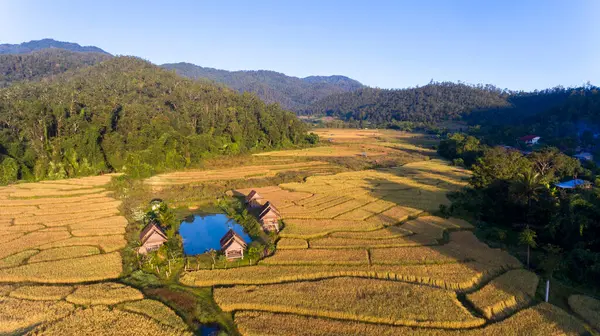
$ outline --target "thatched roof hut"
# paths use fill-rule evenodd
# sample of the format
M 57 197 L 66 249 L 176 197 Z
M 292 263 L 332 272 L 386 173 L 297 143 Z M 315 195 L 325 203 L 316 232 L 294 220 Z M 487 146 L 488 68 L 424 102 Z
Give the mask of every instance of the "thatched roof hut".
M 281 216 L 279 212 L 270 202 L 266 202 L 261 210 L 258 218 L 261 225 L 264 230 L 268 232 L 272 231 L 277 232 L 279 231 L 279 219 L 281 219 Z
M 145 254 L 151 251 L 157 250 L 162 244 L 168 240 L 167 236 L 156 222 L 149 222 L 140 233 L 139 238 L 142 246 L 138 249 L 138 253 Z
M 228 260 L 235 259 L 243 258 L 244 254 L 244 250 L 247 245 L 243 238 L 230 228 L 224 236 L 220 239 L 221 250 L 225 255 Z

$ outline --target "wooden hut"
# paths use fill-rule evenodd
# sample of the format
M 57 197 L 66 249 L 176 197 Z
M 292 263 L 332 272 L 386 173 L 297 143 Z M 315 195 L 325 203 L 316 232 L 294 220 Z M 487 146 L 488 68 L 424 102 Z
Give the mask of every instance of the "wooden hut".
M 266 202 L 261 209 L 259 216 L 259 221 L 264 231 L 269 232 L 273 231 L 274 232 L 279 232 L 279 220 L 282 218 L 279 212 L 270 202 Z
M 225 257 L 229 260 L 243 258 L 244 254 L 244 250 L 247 245 L 243 238 L 235 232 L 230 228 L 225 235 L 221 238 L 220 242 L 221 250 L 225 255 Z
M 139 238 L 142 246 L 138 249 L 138 253 L 145 254 L 151 251 L 157 250 L 162 244 L 168 240 L 166 235 L 156 222 L 151 222 L 147 224 L 141 232 Z
M 246 196 L 245 200 L 247 205 L 251 208 L 260 208 L 263 204 L 263 200 L 262 196 L 258 194 L 257 190 L 253 190 Z

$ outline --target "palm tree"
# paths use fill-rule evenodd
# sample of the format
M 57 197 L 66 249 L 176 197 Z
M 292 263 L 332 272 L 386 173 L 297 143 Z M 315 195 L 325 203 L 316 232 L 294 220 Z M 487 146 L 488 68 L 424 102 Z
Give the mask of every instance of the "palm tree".
M 536 172 L 532 169 L 531 169 L 525 173 L 520 173 L 515 181 L 514 180 L 510 186 L 511 193 L 515 196 L 516 200 L 530 207 L 532 200 L 537 200 L 540 192 L 544 190 L 545 186 L 541 183 L 541 179 L 540 174 Z
M 527 247 L 527 266 L 529 269 L 530 261 L 530 248 L 534 248 L 538 245 L 537 244 L 535 240 L 537 236 L 536 232 L 532 230 L 531 230 L 528 225 L 519 235 L 519 243 L 522 245 L 526 245 Z

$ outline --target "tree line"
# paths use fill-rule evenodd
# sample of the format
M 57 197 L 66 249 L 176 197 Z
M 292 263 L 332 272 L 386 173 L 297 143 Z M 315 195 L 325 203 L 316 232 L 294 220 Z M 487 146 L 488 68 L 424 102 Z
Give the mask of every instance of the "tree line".
M 241 94 L 225 88 L 183 78 L 140 59 L 132 57 L 117 57 L 91 67 L 65 73 L 43 81 L 18 83 L 0 91 L 0 182 L 6 183 L 21 179 L 30 180 L 71 177 L 117 171 L 136 176 L 148 176 L 154 172 L 191 166 L 207 157 L 299 145 L 306 142 L 306 127 L 293 113 L 285 111 L 277 105 L 268 105 L 251 94 Z
M 548 273 L 556 272 L 557 277 L 579 284 L 595 284 L 600 276 L 600 187 L 565 190 L 557 188 L 554 184 L 560 181 L 569 180 L 575 177 L 593 182 L 600 183 L 600 170 L 592 163 L 582 164 L 577 160 L 564 154 L 554 147 L 546 147 L 525 155 L 517 150 L 498 146 L 494 147 L 484 146 L 477 138 L 463 134 L 453 134 L 441 142 L 438 153 L 458 164 L 471 167 L 473 174 L 468 187 L 449 196 L 452 201 L 451 207 L 441 209 L 448 215 L 465 216 L 481 224 L 481 229 L 489 239 L 510 245 L 524 244 L 529 248 L 534 246 L 538 257 L 532 259 L 532 266 Z M 559 260 L 552 267 L 548 266 L 550 260 Z

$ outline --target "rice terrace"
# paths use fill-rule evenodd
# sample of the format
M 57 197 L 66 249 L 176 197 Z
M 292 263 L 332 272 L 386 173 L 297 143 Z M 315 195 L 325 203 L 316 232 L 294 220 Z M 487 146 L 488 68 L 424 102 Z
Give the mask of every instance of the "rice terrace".
M 423 134 L 384 130 L 317 129 L 322 146 L 267 152 L 238 159 L 208 161 L 204 168 L 159 174 L 140 181 L 119 174 L 15 184 L 0 188 L 0 243 L 0 334 L 58 335 L 73 334 L 132 335 L 405 335 L 580 335 L 598 333 L 598 300 L 585 296 L 572 296 L 563 308 L 543 301 L 543 281 L 506 250 L 490 247 L 475 236 L 476 225 L 461 219 L 444 216 L 439 207 L 449 205 L 447 193 L 465 187 L 471 173 L 438 157 L 432 147 L 437 141 Z M 251 241 L 232 231 L 221 240 L 224 253 L 213 248 L 200 255 L 184 255 L 177 227 L 193 215 L 223 213 L 244 228 Z

